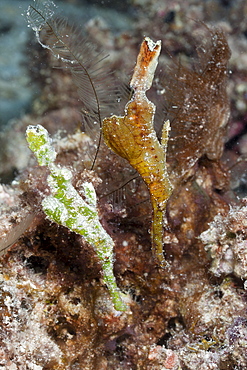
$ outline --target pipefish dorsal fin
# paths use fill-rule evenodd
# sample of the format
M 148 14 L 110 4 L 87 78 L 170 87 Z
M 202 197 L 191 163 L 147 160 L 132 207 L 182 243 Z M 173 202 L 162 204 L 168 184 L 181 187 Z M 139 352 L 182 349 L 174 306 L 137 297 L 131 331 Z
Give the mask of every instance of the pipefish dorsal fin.
M 28 24 L 35 32 L 37 39 L 41 46 L 51 51 L 55 58 L 61 60 L 62 67 L 70 70 L 74 82 L 77 88 L 79 97 L 82 103 L 81 113 L 82 111 L 84 129 L 94 141 L 96 147 L 92 167 L 93 168 L 96 161 L 97 154 L 101 143 L 101 127 L 103 119 L 116 111 L 123 90 L 122 84 L 116 82 L 113 74 L 106 66 L 105 60 L 108 56 L 86 37 L 81 28 L 70 25 L 69 21 L 55 15 L 56 7 L 54 3 L 50 0 L 44 1 L 39 0 L 32 3 L 27 9 L 26 17 Z

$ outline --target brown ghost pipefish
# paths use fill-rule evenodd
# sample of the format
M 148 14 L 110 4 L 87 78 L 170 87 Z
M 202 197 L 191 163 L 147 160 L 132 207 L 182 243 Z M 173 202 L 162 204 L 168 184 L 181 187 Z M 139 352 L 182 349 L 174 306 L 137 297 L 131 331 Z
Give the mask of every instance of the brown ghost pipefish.
M 146 96 L 146 91 L 150 89 L 158 62 L 158 58 L 161 50 L 161 41 L 153 42 L 150 38 L 146 37 L 142 43 L 130 85 L 134 92 L 133 96 L 130 101 L 126 104 L 124 116 L 112 116 L 103 120 L 102 130 L 104 139 L 107 145 L 116 153 L 127 160 L 132 166 L 141 175 L 149 190 L 153 213 L 151 235 L 153 252 L 163 267 L 167 265 L 163 255 L 163 217 L 167 201 L 172 191 L 172 187 L 168 175 L 166 167 L 166 150 L 170 125 L 168 120 L 163 125 L 161 144 L 159 141 L 153 126 L 154 115 L 156 107 Z

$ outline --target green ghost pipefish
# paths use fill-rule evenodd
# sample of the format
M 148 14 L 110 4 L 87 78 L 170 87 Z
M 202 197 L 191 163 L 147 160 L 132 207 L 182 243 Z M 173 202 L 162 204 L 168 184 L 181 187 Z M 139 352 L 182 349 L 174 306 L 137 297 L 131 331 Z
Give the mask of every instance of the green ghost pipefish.
M 30 148 L 36 156 L 39 165 L 48 167 L 50 173 L 47 180 L 52 194 L 44 198 L 42 202 L 42 206 L 45 213 L 50 220 L 67 227 L 72 231 L 81 235 L 89 244 L 93 246 L 102 264 L 103 276 L 104 281 L 109 290 L 112 301 L 116 310 L 124 312 L 127 308 L 123 300 L 123 295 L 117 286 L 113 270 L 113 254 L 114 242 L 101 225 L 97 210 L 97 202 L 95 190 L 91 182 L 84 182 L 83 187 L 85 199 L 84 201 L 71 183 L 72 175 L 71 171 L 55 164 L 56 153 L 51 143 L 51 140 L 46 129 L 40 125 L 35 126 L 28 126 L 26 133 L 26 138 Z

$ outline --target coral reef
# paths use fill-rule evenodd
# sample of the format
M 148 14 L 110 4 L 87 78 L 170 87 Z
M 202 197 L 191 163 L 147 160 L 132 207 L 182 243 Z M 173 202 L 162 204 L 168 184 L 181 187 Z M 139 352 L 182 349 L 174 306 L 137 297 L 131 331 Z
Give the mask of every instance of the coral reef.
M 99 43 L 111 57 L 101 61 L 98 67 L 106 71 L 106 63 L 113 72 L 97 80 L 101 89 L 102 83 L 117 81 L 115 86 L 105 90 L 107 95 L 98 94 L 104 102 L 115 101 L 103 112 L 109 117 L 122 114 L 127 101 L 133 97 L 133 92 L 126 89 L 125 73 L 131 74 L 143 35 L 162 41 L 162 49 L 152 88 L 147 93 L 148 99 L 157 105 L 155 127 L 160 141 L 163 122 L 169 118 L 171 126 L 167 155 L 167 170 L 174 189 L 163 216 L 163 251 L 170 268 L 161 268 L 153 256 L 150 230 L 152 219 L 152 206 L 149 200 L 149 190 L 129 164 L 102 144 L 94 162 L 96 146 L 100 139 L 98 117 L 97 104 L 84 104 L 85 92 L 78 93 L 78 76 L 72 78 L 69 60 L 64 68 L 61 60 L 57 60 L 54 51 L 51 35 L 44 33 L 38 35 L 41 42 L 47 41 L 50 48 L 45 50 L 32 43 L 33 57 L 30 67 L 32 79 L 40 82 L 40 95 L 36 98 L 31 112 L 20 120 L 13 122 L 2 135 L 4 154 L 1 175 L 9 184 L 0 186 L 0 246 L 6 253 L 1 256 L 0 369 L 40 370 L 165 369 L 183 370 L 212 369 L 223 370 L 230 369 L 243 370 L 247 366 L 246 343 L 246 283 L 245 222 L 246 204 L 239 201 L 232 190 L 245 195 L 243 173 L 246 165 L 241 156 L 244 151 L 244 140 L 240 140 L 245 129 L 246 23 L 243 17 L 246 5 L 243 1 L 223 2 L 134 0 L 127 3 L 135 10 L 135 23 L 132 29 L 114 33 L 105 21 L 91 20 L 85 25 L 90 43 L 94 45 L 88 56 L 98 59 Z M 50 195 L 47 179 L 50 171 L 38 165 L 23 142 L 27 125 L 42 125 L 50 132 L 57 153 L 56 166 L 68 168 L 71 172 L 71 184 L 84 201 L 83 184 L 88 181 L 93 184 L 98 198 L 97 211 L 101 224 L 114 242 L 114 274 L 118 288 L 128 296 L 128 310 L 119 313 L 114 309 L 107 286 L 102 277 L 102 267 L 96 252 L 81 236 L 64 226 L 48 220 L 42 208 L 42 200 Z M 54 29 L 64 30 L 62 41 L 69 39 L 73 45 L 81 46 L 79 54 L 85 57 L 89 49 L 78 41 L 78 30 L 73 39 L 73 27 L 62 21 Z M 229 114 L 229 102 L 226 92 L 227 78 L 232 110 L 230 129 L 226 134 L 226 127 Z M 229 63 L 233 73 L 228 76 L 227 69 L 230 54 L 227 39 L 233 56 Z M 206 26 L 200 21 L 212 22 L 216 27 Z M 82 119 L 86 133 L 79 131 Z M 94 160 L 93 171 L 89 170 Z
M 247 262 L 246 239 L 246 226 L 247 228 L 246 216 L 247 208 L 244 199 L 241 205 L 232 207 L 227 215 L 217 215 L 209 225 L 209 229 L 203 232 L 200 236 L 201 239 L 205 245 L 205 249 L 209 252 L 212 262 L 211 271 L 217 276 L 233 274 L 238 277 L 243 279 L 247 279 Z

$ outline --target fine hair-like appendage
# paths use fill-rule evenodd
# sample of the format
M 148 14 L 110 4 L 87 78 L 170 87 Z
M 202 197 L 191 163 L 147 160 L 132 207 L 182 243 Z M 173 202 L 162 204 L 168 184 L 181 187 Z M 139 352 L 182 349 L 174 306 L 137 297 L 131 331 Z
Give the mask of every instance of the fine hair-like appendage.
M 26 15 L 28 25 L 33 29 L 40 44 L 51 51 L 55 58 L 62 60 L 62 66 L 70 70 L 74 82 L 77 87 L 79 97 L 82 103 L 82 109 L 84 124 L 89 131 L 92 131 L 92 136 L 96 139 L 97 153 L 101 140 L 101 130 L 102 120 L 116 110 L 122 90 L 122 84 L 116 85 L 112 72 L 105 67 L 105 59 L 107 56 L 102 51 L 96 50 L 96 46 L 92 44 L 89 40 L 78 27 L 72 27 L 66 19 L 55 16 L 56 5 L 50 0 L 44 1 L 38 0 L 29 5 Z M 96 159 L 96 154 L 92 166 L 93 169 Z

